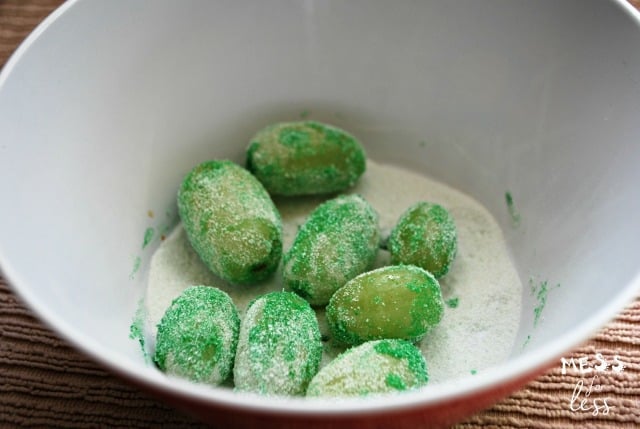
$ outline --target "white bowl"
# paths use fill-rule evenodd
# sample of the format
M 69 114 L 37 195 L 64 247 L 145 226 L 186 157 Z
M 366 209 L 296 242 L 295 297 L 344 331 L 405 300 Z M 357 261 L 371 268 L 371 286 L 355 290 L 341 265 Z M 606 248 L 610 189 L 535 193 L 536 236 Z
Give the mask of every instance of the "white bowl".
M 410 426 L 425 421 L 441 426 L 461 419 L 521 385 L 614 316 L 638 292 L 640 265 L 640 196 L 637 191 L 640 175 L 640 20 L 637 12 L 621 0 L 595 2 L 542 0 L 441 2 L 331 1 L 170 1 L 104 2 L 81 0 L 66 3 L 36 29 L 8 62 L 0 78 L 0 193 L 7 204 L 0 212 L 0 264 L 11 284 L 44 321 L 82 350 L 117 373 L 174 404 L 218 423 L 275 425 L 305 422 L 310 425 L 361 423 L 389 427 Z M 329 121 L 360 136 L 371 158 L 416 169 L 469 194 L 486 206 L 500 223 L 524 286 L 523 316 L 510 360 L 471 377 L 388 398 L 334 403 L 320 400 L 257 398 L 169 379 L 145 362 L 137 343 L 128 338 L 130 324 L 145 290 L 145 271 L 157 242 L 141 249 L 145 229 L 175 225 L 175 194 L 183 174 L 203 159 L 228 157 L 241 162 L 249 137 L 267 123 L 297 118 L 308 110 L 315 119 Z M 534 327 L 534 313 L 540 302 L 526 287 L 532 276 L 560 285 L 549 297 L 542 320 Z M 515 229 L 505 203 L 505 191 L 512 193 L 522 220 Z

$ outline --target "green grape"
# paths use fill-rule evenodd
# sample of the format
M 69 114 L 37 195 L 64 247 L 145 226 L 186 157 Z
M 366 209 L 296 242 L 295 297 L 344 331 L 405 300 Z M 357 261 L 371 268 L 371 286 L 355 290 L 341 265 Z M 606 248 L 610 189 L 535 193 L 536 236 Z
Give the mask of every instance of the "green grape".
M 440 322 L 444 311 L 444 303 L 438 281 L 428 272 L 419 267 L 408 265 L 399 265 L 380 268 L 357 276 L 337 291 L 332 297 L 327 307 L 326 315 L 330 330 L 335 340 L 348 344 L 356 344 L 377 339 L 394 338 L 418 341 L 433 327 Z
M 156 339 L 156 346 L 153 358 L 159 368 L 167 373 L 198 382 L 218 385 L 227 379 L 231 372 L 238 340 L 240 321 L 235 305 L 226 293 L 216 288 L 208 286 L 191 286 L 183 291 L 181 295 L 174 300 L 163 316 L 159 324 Z
M 449 270 L 457 251 L 457 233 L 453 218 L 445 208 L 437 204 L 426 202 L 419 202 L 408 209 L 403 213 L 390 235 L 388 243 L 392 264 L 409 264 L 419 266 L 430 272 L 437 278 L 444 276 Z
M 230 161 L 222 160 L 215 160 L 202 163 L 189 172 L 183 181 L 178 193 L 178 203 L 179 213 L 189 240 L 196 252 L 213 273 L 232 283 L 242 284 L 253 283 L 266 279 L 276 270 L 282 256 L 282 223 L 279 213 L 263 186 L 246 170 Z
M 329 200 L 318 206 L 309 216 L 298 232 L 291 248 L 285 255 L 283 265 L 283 277 L 285 286 L 309 301 L 314 306 L 326 305 L 333 294 L 348 281 L 370 268 L 375 259 L 380 239 L 377 214 L 367 201 L 359 195 L 346 195 Z
M 252 139 L 247 151 L 247 167 L 263 184 L 270 194 L 291 196 L 333 193 L 344 190 L 355 184 L 366 168 L 366 157 L 363 147 L 354 137 L 342 130 L 332 126 L 311 121 L 280 123 L 268 126 L 256 134 Z
M 234 381 L 237 390 L 274 395 L 304 395 L 308 384 L 318 370 L 322 353 L 322 345 L 319 327 L 315 313 L 305 300 L 293 293 L 284 291 L 269 293 L 258 298 L 251 303 L 241 325 L 239 339 L 234 368 Z
M 428 374 L 427 365 L 419 349 L 407 341 L 395 339 L 385 339 L 363 343 L 344 352 L 317 373 L 307 388 L 307 397 L 314 397 L 320 396 L 331 397 L 364 396 L 373 394 L 392 393 L 414 389 L 426 385 L 428 381 Z

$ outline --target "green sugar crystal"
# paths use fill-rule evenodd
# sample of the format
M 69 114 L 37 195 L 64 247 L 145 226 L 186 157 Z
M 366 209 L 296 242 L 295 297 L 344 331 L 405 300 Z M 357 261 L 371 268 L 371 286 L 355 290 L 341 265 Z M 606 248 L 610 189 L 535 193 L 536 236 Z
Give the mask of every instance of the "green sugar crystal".
M 419 349 L 407 341 L 395 339 L 384 339 L 364 343 L 358 346 L 351 348 L 344 352 L 317 373 L 307 388 L 307 396 L 311 397 L 324 396 L 330 397 L 351 396 L 365 396 L 373 394 L 393 393 L 418 388 L 427 384 L 428 380 L 427 365 Z
M 380 268 L 357 276 L 337 291 L 332 297 L 327 307 L 326 315 L 330 330 L 336 341 L 353 345 L 376 339 L 394 338 L 418 341 L 433 327 L 439 323 L 444 314 L 444 302 L 438 281 L 428 272 L 419 267 L 408 265 L 399 265 Z
M 315 313 L 306 301 L 292 292 L 271 292 L 258 298 L 251 303 L 242 322 L 234 368 L 234 381 L 237 390 L 273 395 L 304 395 L 308 384 L 318 370 L 322 354 L 322 346 L 321 337 Z
M 214 274 L 232 283 L 241 284 L 254 283 L 266 279 L 276 270 L 282 256 L 282 225 L 280 215 L 265 189 L 248 171 L 230 161 L 222 160 L 215 160 L 202 163 L 189 172 L 183 181 L 178 193 L 178 204 L 179 214 L 190 242 L 202 260 Z
M 419 202 L 412 206 L 403 213 L 390 235 L 388 243 L 392 264 L 409 264 L 419 266 L 430 272 L 437 278 L 444 276 L 449 270 L 457 251 L 457 232 L 453 218 L 445 208 L 437 204 L 426 202 Z
M 354 185 L 366 168 L 366 157 L 363 147 L 353 136 L 338 128 L 312 121 L 280 123 L 268 126 L 256 134 L 252 139 L 247 151 L 247 167 L 258 179 L 272 195 L 301 195 L 324 194 L 342 191 Z
M 283 270 L 284 285 L 309 301 L 314 306 L 326 305 L 333 294 L 348 281 L 370 268 L 375 259 L 380 239 L 378 224 L 378 216 L 374 209 L 359 195 L 349 195 L 335 198 L 320 205 L 311 214 L 299 230 L 291 248 L 284 257 Z
M 174 300 L 163 316 L 158 326 L 155 352 L 153 358 L 159 368 L 167 373 L 196 382 L 218 385 L 227 379 L 231 372 L 238 340 L 240 321 L 235 305 L 226 293 L 216 288 L 207 286 L 191 286 L 183 291 L 181 295 Z

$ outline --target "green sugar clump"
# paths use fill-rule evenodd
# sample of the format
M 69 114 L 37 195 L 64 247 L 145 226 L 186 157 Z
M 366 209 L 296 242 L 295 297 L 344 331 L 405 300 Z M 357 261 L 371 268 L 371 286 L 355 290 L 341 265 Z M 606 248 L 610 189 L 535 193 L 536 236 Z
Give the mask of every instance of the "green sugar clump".
M 253 283 L 266 279 L 276 270 L 282 256 L 282 223 L 279 213 L 263 186 L 246 170 L 230 161 L 222 160 L 215 160 L 202 163 L 189 172 L 183 181 L 178 193 L 178 209 L 189 241 L 207 267 L 218 276 L 232 283 L 242 284 Z
M 347 350 L 318 372 L 309 385 L 306 396 L 328 396 L 332 397 L 349 396 L 364 396 L 373 394 L 392 393 L 413 389 L 426 385 L 428 381 L 427 365 L 419 349 L 406 340 L 386 339 L 367 342 Z
M 148 227 L 145 231 L 143 240 L 142 249 L 146 248 L 151 242 L 153 239 L 155 235 L 155 231 L 153 227 Z
M 337 291 L 332 297 L 327 307 L 326 315 L 330 330 L 335 340 L 348 344 L 357 344 L 367 341 L 388 338 L 395 338 L 418 341 L 433 327 L 439 323 L 444 313 L 444 302 L 439 284 L 432 274 L 419 267 L 408 265 L 399 265 L 380 268 L 357 276 Z
M 237 390 L 274 395 L 303 395 L 309 382 L 318 370 L 322 354 L 322 345 L 320 332 L 315 313 L 306 301 L 292 292 L 271 292 L 258 298 L 251 303 L 242 322 L 234 368 L 234 381 Z
M 458 297 L 454 297 L 447 300 L 446 303 L 449 308 L 457 308 L 459 304 L 459 299 Z
M 531 295 L 537 299 L 537 304 L 534 310 L 534 327 L 536 327 L 541 320 L 543 311 L 546 305 L 549 292 L 554 289 L 560 287 L 560 284 L 558 284 L 554 287 L 550 286 L 548 281 L 544 281 L 540 282 L 538 286 L 535 286 L 533 277 L 529 281 L 531 288 Z
M 153 359 L 162 371 L 197 382 L 219 385 L 230 375 L 237 346 L 240 321 L 237 310 L 230 297 L 224 292 L 216 288 L 207 286 L 191 286 L 183 291 L 181 295 L 174 300 L 163 316 L 158 326 L 155 351 Z
M 309 301 L 313 306 L 326 305 L 333 293 L 354 277 L 370 268 L 375 259 L 380 239 L 378 224 L 378 216 L 374 209 L 359 195 L 349 195 L 335 198 L 320 205 L 312 212 L 299 230 L 291 248 L 284 257 L 283 270 L 284 285 Z
M 363 147 L 353 136 L 336 127 L 312 121 L 302 121 L 273 124 L 259 131 L 252 139 L 247 151 L 246 166 L 258 179 L 272 195 L 308 195 L 338 192 L 353 186 L 366 169 L 366 157 Z
M 138 303 L 134 318 L 130 326 L 129 337 L 130 339 L 137 340 L 141 348 L 142 353 L 144 358 L 146 362 L 151 363 L 151 358 L 148 353 L 146 347 L 145 325 L 145 321 L 147 316 L 143 298 Z
M 505 199 L 508 211 L 512 221 L 513 226 L 516 227 L 520 224 L 521 217 L 515 206 L 513 198 L 511 193 L 508 190 L 505 194 Z
M 388 243 L 392 264 L 409 264 L 419 266 L 432 273 L 436 278 L 440 278 L 448 272 L 457 252 L 457 232 L 453 218 L 445 208 L 435 203 L 419 202 L 407 209 L 401 216 L 390 235 Z

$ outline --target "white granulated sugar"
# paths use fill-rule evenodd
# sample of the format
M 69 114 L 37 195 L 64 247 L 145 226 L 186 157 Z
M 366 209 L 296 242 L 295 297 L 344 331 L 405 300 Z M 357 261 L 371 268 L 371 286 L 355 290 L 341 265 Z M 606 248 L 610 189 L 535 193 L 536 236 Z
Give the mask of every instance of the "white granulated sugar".
M 522 285 L 508 253 L 500 228 L 486 209 L 473 199 L 454 189 L 416 173 L 392 166 L 378 164 L 368 159 L 367 171 L 350 193 L 359 193 L 378 211 L 383 239 L 387 236 L 405 210 L 418 201 L 435 202 L 448 209 L 455 221 L 458 233 L 458 252 L 449 272 L 440 281 L 445 301 L 458 298 L 457 308 L 445 306 L 444 320 L 421 341 L 420 346 L 428 365 L 431 384 L 468 375 L 473 372 L 504 362 L 511 352 L 520 320 Z M 155 337 L 157 324 L 173 299 L 189 286 L 198 284 L 216 286 L 228 293 L 235 302 L 242 317 L 250 301 L 265 293 L 282 289 L 281 265 L 270 280 L 257 285 L 247 286 L 230 285 L 210 273 L 192 249 L 180 224 L 157 250 L 151 261 L 145 302 L 149 319 L 147 325 L 151 336 Z M 299 227 L 314 208 L 326 199 L 317 197 L 275 199 L 275 203 L 282 215 L 284 252 L 288 251 Z M 324 349 L 321 367 L 342 350 L 327 342 Z M 388 264 L 389 258 L 388 252 L 379 250 L 375 267 Z M 328 334 L 324 311 L 317 311 L 322 335 Z

